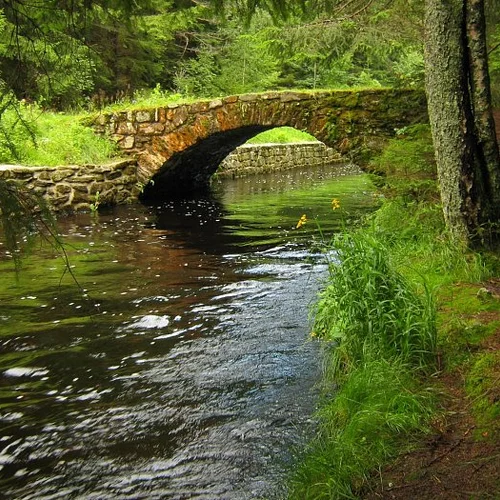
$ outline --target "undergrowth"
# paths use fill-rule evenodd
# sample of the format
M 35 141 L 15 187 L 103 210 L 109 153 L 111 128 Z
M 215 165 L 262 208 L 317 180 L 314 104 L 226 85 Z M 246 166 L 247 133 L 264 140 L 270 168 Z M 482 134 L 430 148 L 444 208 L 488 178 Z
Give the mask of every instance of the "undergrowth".
M 105 162 L 117 154 L 116 145 L 111 141 L 94 133 L 92 129 L 81 124 L 79 116 L 44 111 L 35 104 L 11 101 L 6 107 L 0 117 L 0 163 L 11 164 L 21 164 L 31 166 L 53 166 L 73 164 L 92 164 Z

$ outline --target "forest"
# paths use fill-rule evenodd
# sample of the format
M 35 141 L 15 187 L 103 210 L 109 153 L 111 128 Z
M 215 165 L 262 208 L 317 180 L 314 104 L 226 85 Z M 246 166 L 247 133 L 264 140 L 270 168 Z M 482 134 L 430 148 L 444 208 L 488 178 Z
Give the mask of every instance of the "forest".
M 496 218 L 495 204 L 500 186 L 498 151 L 492 126 L 491 104 L 500 100 L 500 44 L 499 11 L 496 0 L 460 2 L 449 6 L 436 1 L 317 1 L 287 2 L 283 0 L 260 1 L 169 1 L 151 0 L 147 2 L 89 0 L 78 2 L 5 2 L 0 5 L 0 66 L 2 91 L 0 156 L 5 163 L 22 161 L 23 150 L 36 141 L 35 127 L 25 127 L 30 120 L 22 110 L 27 106 L 32 109 L 68 111 L 100 109 L 107 104 L 128 100 L 135 101 L 145 96 L 186 98 L 216 96 L 289 88 L 316 89 L 324 88 L 395 87 L 426 88 L 442 187 L 446 192 L 444 210 L 447 223 L 459 237 L 469 239 L 479 226 Z M 455 115 L 446 111 L 444 103 L 460 95 Z M 464 170 L 463 180 L 448 172 Z M 449 134 L 450 126 L 459 127 L 460 134 Z M 446 149 L 454 142 L 454 158 Z M 476 147 L 465 146 L 470 136 Z M 473 190 L 466 188 L 467 183 L 475 184 Z M 427 55 L 427 72 L 425 68 L 424 51 Z
M 275 90 L 397 88 L 422 89 L 427 95 L 429 122 L 397 131 L 382 154 L 363 166 L 380 192 L 381 206 L 362 229 L 340 233 L 330 241 L 341 262 L 330 262 L 329 279 L 315 306 L 311 338 L 335 343 L 323 381 L 328 395 L 335 386 L 336 396 L 325 400 L 318 414 L 318 435 L 310 444 L 290 480 L 290 498 L 430 498 L 467 491 L 474 498 L 493 498 L 498 491 L 498 460 L 500 290 L 498 249 L 500 218 L 500 156 L 493 116 L 500 108 L 500 2 L 496 0 L 148 0 L 0 0 L 0 163 L 27 163 L 27 151 L 43 142 L 41 131 L 61 120 L 68 133 L 84 137 L 75 117 L 122 105 L 134 105 Z M 6 203 L 17 196 L 0 181 L 0 204 L 4 229 L 12 228 L 11 247 L 18 251 L 16 221 L 7 215 L 19 213 Z M 334 199 L 331 210 L 342 213 L 342 202 Z M 403 455 L 393 468 L 386 464 Z M 103 144 L 104 156 L 114 154 Z M 20 216 L 19 223 L 34 228 Z
M 422 86 L 424 70 L 423 55 L 423 1 L 371 2 L 359 12 L 340 3 L 336 10 L 314 4 L 299 7 L 299 2 L 287 2 L 292 6 L 284 18 L 264 8 L 257 8 L 252 15 L 240 9 L 240 2 L 225 2 L 223 13 L 208 2 L 154 0 L 140 3 L 104 1 L 92 2 L 92 8 L 84 8 L 87 2 L 13 2 L 2 2 L 1 35 L 1 66 L 3 85 L 20 100 L 34 101 L 45 107 L 62 110 L 98 106 L 133 96 L 138 92 L 155 89 L 183 96 L 219 96 L 281 88 L 340 88 L 362 86 Z M 495 25 L 491 32 L 491 44 L 500 38 Z M 345 2 L 359 7 L 360 2 Z
M 404 87 L 420 87 L 424 86 L 423 23 L 424 2 L 420 0 L 380 2 L 282 2 L 286 13 L 256 3 L 251 14 L 242 2 L 226 1 L 222 7 L 213 2 L 149 0 L 145 2 L 114 1 L 44 2 L 2 1 L 0 24 L 2 86 L 18 99 L 38 103 L 41 107 L 62 110 L 97 107 L 152 90 L 185 96 L 218 96 L 261 91 L 271 89 L 300 88 L 304 89 L 389 86 Z M 500 63 L 500 33 L 498 7 L 492 0 L 486 6 L 489 62 L 494 98 L 499 101 Z

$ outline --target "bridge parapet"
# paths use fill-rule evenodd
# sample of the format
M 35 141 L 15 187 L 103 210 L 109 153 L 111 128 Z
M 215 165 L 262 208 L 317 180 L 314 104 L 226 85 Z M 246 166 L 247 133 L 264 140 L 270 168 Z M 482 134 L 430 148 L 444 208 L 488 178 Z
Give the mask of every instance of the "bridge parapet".
M 207 185 L 210 177 L 227 154 L 254 135 L 266 129 L 282 126 L 290 126 L 308 132 L 343 155 L 350 153 L 357 156 L 380 148 L 382 143 L 394 134 L 394 130 L 409 124 L 426 120 L 426 102 L 423 92 L 411 90 L 378 89 L 361 91 L 271 92 L 234 96 L 183 104 L 169 104 L 163 107 L 125 111 L 99 115 L 93 123 L 96 130 L 112 137 L 123 151 L 138 158 L 138 179 L 146 185 L 150 179 L 155 179 L 156 190 L 164 193 L 195 189 Z

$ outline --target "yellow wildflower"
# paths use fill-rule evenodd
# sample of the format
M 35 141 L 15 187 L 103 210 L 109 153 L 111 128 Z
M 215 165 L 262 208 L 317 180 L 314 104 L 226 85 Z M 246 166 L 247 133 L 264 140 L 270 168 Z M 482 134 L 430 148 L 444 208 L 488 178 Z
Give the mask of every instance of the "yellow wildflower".
M 334 210 L 339 209 L 341 205 L 340 206 L 340 201 L 338 199 L 334 198 L 331 202 L 332 206 L 332 210 Z
M 301 228 L 301 227 L 307 223 L 307 219 L 306 214 L 303 214 L 300 218 L 296 226 L 297 229 Z

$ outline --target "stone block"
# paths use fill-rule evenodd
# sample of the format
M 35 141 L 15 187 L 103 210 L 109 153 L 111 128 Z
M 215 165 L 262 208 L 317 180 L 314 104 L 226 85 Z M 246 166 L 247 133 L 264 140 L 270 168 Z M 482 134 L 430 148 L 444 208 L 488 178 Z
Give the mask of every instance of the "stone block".
M 165 108 L 157 108 L 155 111 L 155 120 L 156 122 L 165 123 L 166 120 L 166 116 L 167 112 Z
M 203 113 L 209 110 L 209 104 L 211 104 L 207 101 L 200 101 L 202 102 L 197 102 L 190 105 L 189 110 L 189 114 L 194 114 Z
M 75 171 L 76 170 L 72 170 L 61 168 L 53 172 L 51 176 L 51 180 L 56 183 L 73 175 L 74 175 Z
M 110 138 L 114 141 L 118 143 L 122 141 L 123 140 L 125 136 L 121 134 L 116 134 L 112 133 L 111 135 L 110 133 Z
M 132 175 L 128 176 L 124 175 L 119 179 L 119 183 L 122 185 L 135 185 L 137 181 L 137 179 L 135 175 Z
M 77 175 L 75 175 L 71 181 L 77 183 L 87 183 L 89 184 L 99 179 L 100 176 L 89 175 L 86 171 L 83 171 Z
M 42 180 L 52 180 L 52 171 L 46 170 L 42 171 L 38 171 L 34 173 L 34 175 L 35 179 Z
M 258 95 L 256 94 L 245 94 L 239 96 L 239 101 L 246 102 L 254 102 L 258 100 Z
M 75 196 L 79 195 L 79 200 L 83 200 L 82 199 L 81 195 L 88 195 L 88 194 L 90 187 L 88 184 L 74 183 L 72 185 L 75 195 Z
M 261 95 L 261 98 L 264 100 L 272 100 L 279 99 L 280 97 L 280 93 L 275 91 L 273 92 L 268 92 Z
M 67 197 L 73 190 L 70 184 L 62 183 L 54 186 L 54 192 L 58 195 L 62 196 L 63 195 Z
M 118 124 L 117 125 L 115 130 L 116 134 L 124 135 L 128 135 L 135 134 L 137 129 L 135 125 L 128 121 L 126 122 L 122 122 Z
M 162 123 L 142 123 L 137 126 L 137 129 L 138 133 L 146 135 L 158 135 L 164 132 L 166 126 Z
M 48 189 L 49 186 L 53 186 L 55 185 L 53 181 L 49 179 L 48 180 L 40 179 L 35 179 L 32 181 L 32 185 L 35 187 L 44 189 Z
M 183 124 L 187 119 L 189 115 L 189 114 L 185 106 L 176 109 L 173 116 L 172 121 L 176 127 L 178 127 Z
M 123 174 L 124 173 L 120 170 L 116 169 L 106 174 L 106 180 L 114 180 L 121 177 Z
M 135 120 L 139 123 L 149 122 L 152 121 L 151 118 L 151 111 L 142 110 L 140 111 L 136 111 L 135 116 Z
M 211 101 L 210 100 L 208 108 L 211 110 L 222 106 L 223 104 L 223 103 L 222 99 L 216 99 Z
M 95 195 L 98 191 L 101 195 L 101 193 L 115 189 L 115 183 L 111 181 L 105 181 L 101 182 L 96 182 L 90 185 L 88 191 L 89 195 Z
M 285 103 L 288 102 L 306 100 L 311 98 L 311 95 L 306 93 L 290 92 L 284 92 L 280 94 L 280 101 Z
M 127 136 L 122 138 L 119 143 L 120 148 L 125 149 L 130 149 L 134 147 L 135 141 L 135 137 L 133 136 Z

